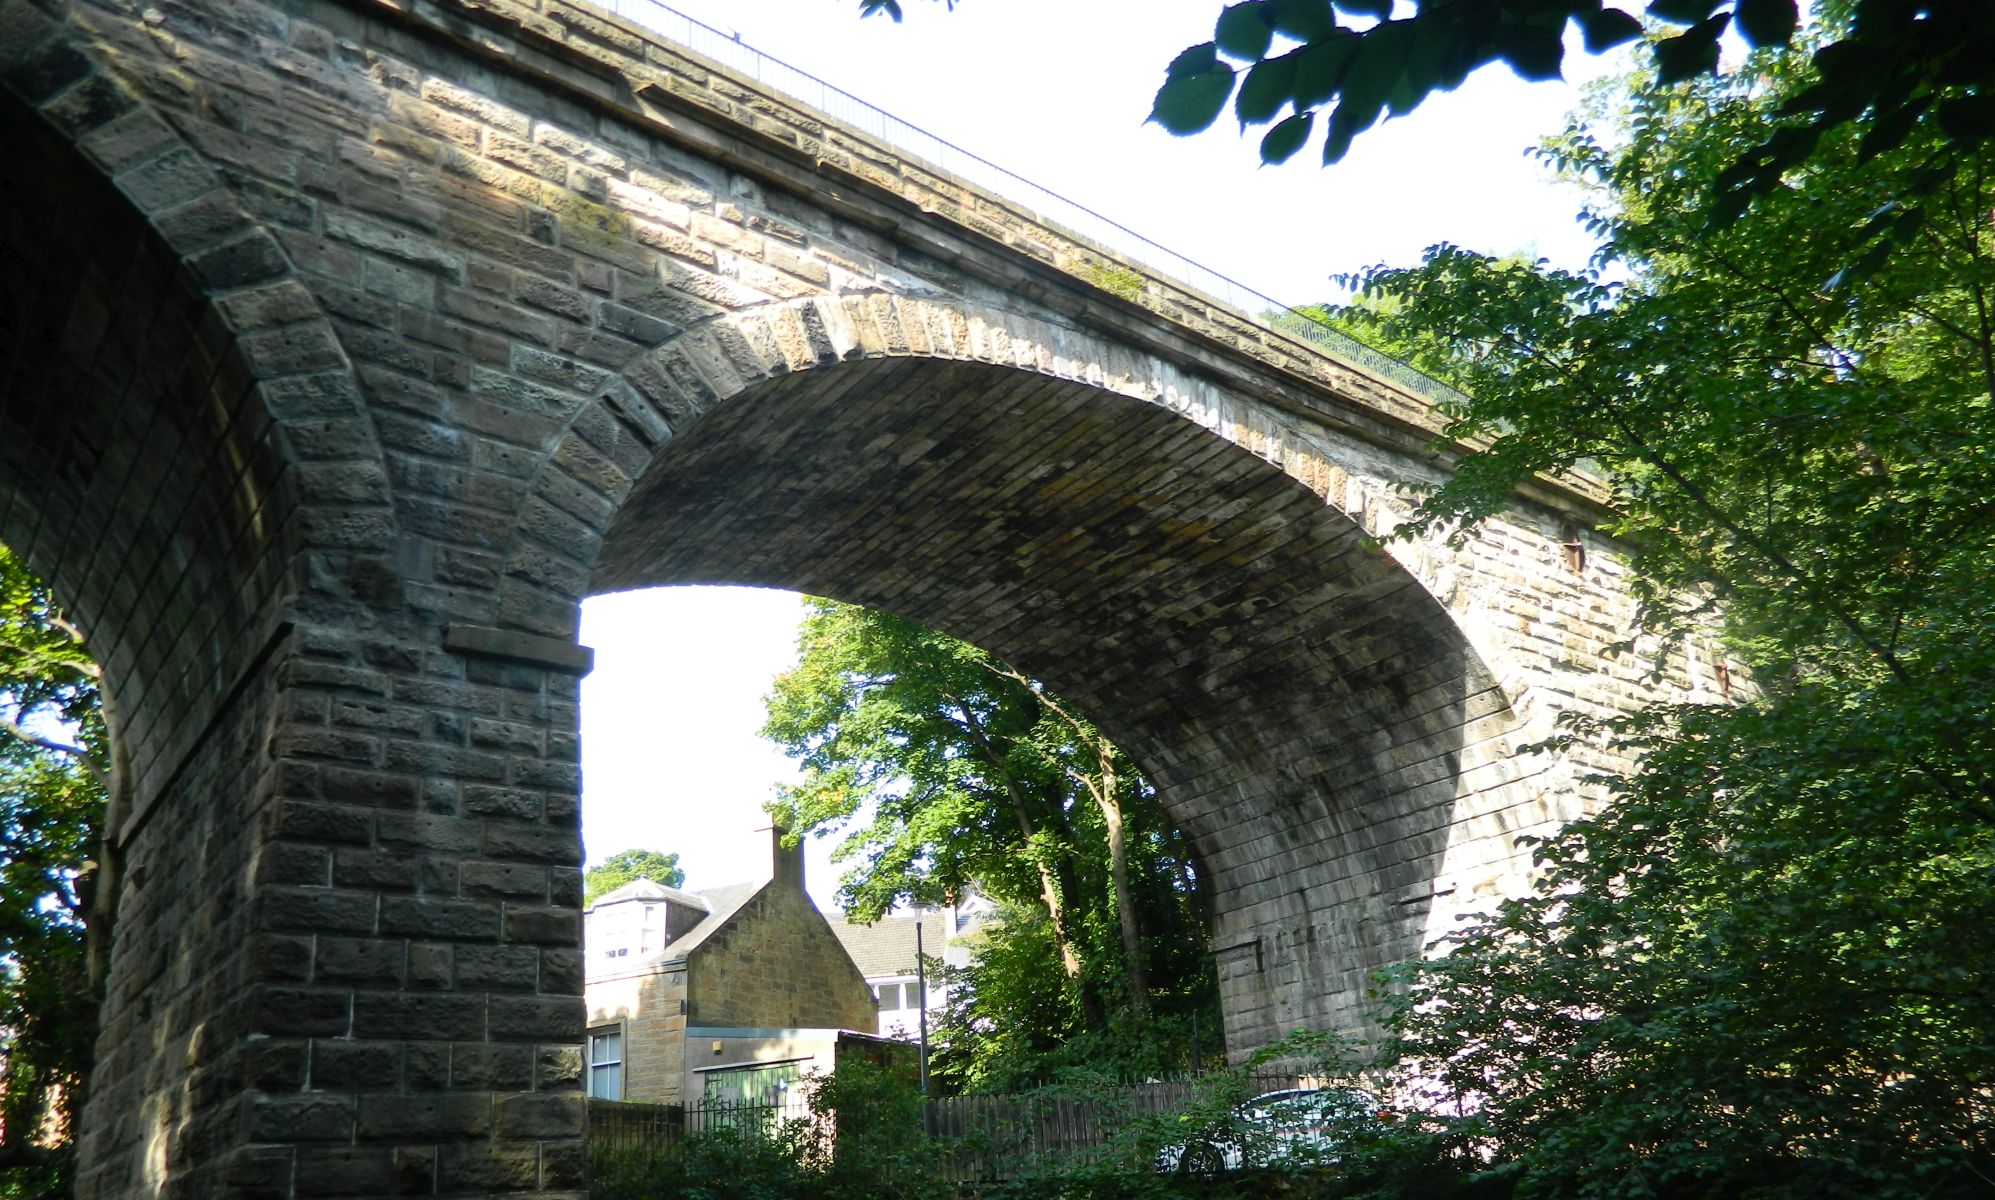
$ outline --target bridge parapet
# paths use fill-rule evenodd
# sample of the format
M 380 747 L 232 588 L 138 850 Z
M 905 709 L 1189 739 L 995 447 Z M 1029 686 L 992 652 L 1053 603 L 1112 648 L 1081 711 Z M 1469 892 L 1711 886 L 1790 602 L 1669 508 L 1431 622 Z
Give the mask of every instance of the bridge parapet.
M 610 8 L 573 0 L 360 0 L 438 35 L 459 37 L 495 62 L 549 71 L 606 110 L 762 180 L 812 192 L 813 203 L 887 234 L 892 240 L 1081 320 L 1148 343 L 1157 354 L 1185 360 L 1187 334 L 1212 353 L 1242 357 L 1289 386 L 1269 388 L 1267 398 L 1314 418 L 1350 423 L 1400 450 L 1425 451 L 1444 431 L 1437 405 L 1455 394 L 1446 385 L 1270 298 L 809 75 L 733 40 L 653 0 L 612 0 Z M 1603 480 L 1574 472 L 1532 486 L 1534 498 L 1594 512 L 1609 499 Z

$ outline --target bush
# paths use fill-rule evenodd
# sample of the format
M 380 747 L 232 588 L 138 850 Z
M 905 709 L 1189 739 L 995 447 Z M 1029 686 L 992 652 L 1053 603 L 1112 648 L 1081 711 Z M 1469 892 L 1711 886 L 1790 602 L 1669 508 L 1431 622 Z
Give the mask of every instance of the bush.
M 1245 1064 L 1201 1078 L 1192 1100 L 1167 1111 L 1133 1116 L 1112 1132 L 1104 1146 L 1073 1155 L 1037 1157 L 1022 1163 L 1019 1175 L 982 1193 L 989 1200 L 1254 1200 L 1266 1196 L 1297 1200 L 1507 1200 L 1513 1188 L 1507 1179 L 1486 1172 L 1480 1159 L 1462 1153 L 1452 1130 L 1435 1123 L 1398 1121 L 1385 1116 L 1355 1120 L 1338 1137 L 1333 1151 L 1271 1139 L 1269 1127 L 1242 1117 L 1241 1104 L 1269 1089 L 1268 1069 L 1278 1063 L 1285 1072 L 1321 1079 L 1321 1086 L 1380 1094 L 1354 1047 L 1324 1035 L 1299 1032 L 1262 1050 Z M 1196 1139 L 1238 1145 L 1247 1168 L 1199 1178 L 1158 1167 L 1175 1159 L 1166 1152 Z M 1041 1094 L 1110 1104 L 1126 1096 L 1126 1088 L 1064 1085 Z
M 833 1075 L 808 1078 L 810 1116 L 768 1126 L 712 1129 L 666 1146 L 644 1149 L 591 1149 L 593 1200 L 954 1200 L 955 1189 L 946 1172 L 948 1146 L 927 1137 L 922 1128 L 922 1098 L 908 1071 L 854 1060 L 841 1066 Z
M 854 1061 L 809 1082 L 810 1117 L 759 1129 L 714 1130 L 653 1150 L 592 1150 L 594 1200 L 958 1200 L 1259 1200 L 1507 1200 L 1513 1188 L 1508 1178 L 1483 1170 L 1483 1161 L 1462 1151 L 1456 1131 L 1439 1123 L 1366 1119 L 1355 1121 L 1332 1155 L 1268 1144 L 1268 1128 L 1241 1118 L 1239 1105 L 1269 1087 L 1263 1072 L 1277 1059 L 1324 1079 L 1327 1085 L 1373 1091 L 1345 1047 L 1321 1036 L 1298 1035 L 1268 1048 L 1246 1065 L 1201 1079 L 1192 1100 L 1170 1111 L 1132 1116 L 1110 1131 L 1105 1142 L 1080 1152 L 1021 1156 L 1013 1179 L 958 1186 L 949 1167 L 965 1145 L 924 1132 L 922 1099 L 909 1071 Z M 1158 1170 L 1159 1152 L 1195 1137 L 1239 1143 L 1253 1168 L 1200 1177 Z M 1127 1086 L 1064 1084 L 1033 1094 L 1043 1103 L 1100 1103 L 1107 1112 L 1127 1110 Z
M 805 1174 L 791 1141 L 779 1131 L 771 1135 L 756 1130 L 718 1129 L 661 1148 L 591 1148 L 592 1200 L 790 1200 L 807 1195 Z

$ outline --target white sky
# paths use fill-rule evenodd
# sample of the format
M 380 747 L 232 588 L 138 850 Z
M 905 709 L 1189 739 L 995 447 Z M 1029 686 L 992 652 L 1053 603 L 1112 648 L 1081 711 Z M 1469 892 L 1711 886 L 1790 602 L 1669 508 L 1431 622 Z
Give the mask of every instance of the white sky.
M 1225 117 L 1207 135 L 1179 140 L 1144 122 L 1164 66 L 1184 47 L 1209 39 L 1220 0 L 960 0 L 953 14 L 932 0 L 903 0 L 907 21 L 859 20 L 855 0 L 675 0 L 677 9 L 1187 256 L 1286 303 L 1308 303 L 1330 296 L 1329 276 L 1378 263 L 1413 264 L 1426 246 L 1442 240 L 1497 254 L 1526 249 L 1568 268 L 1581 267 L 1593 246 L 1573 220 L 1578 201 L 1522 153 L 1541 136 L 1557 131 L 1578 95 L 1569 85 L 1522 83 L 1502 67 L 1485 69 L 1454 94 L 1432 97 L 1414 113 L 1360 135 L 1344 163 L 1323 170 L 1315 142 L 1279 169 L 1257 167 L 1258 129 L 1239 139 Z M 585 604 L 581 641 L 597 649 L 597 670 L 583 684 L 584 833 L 590 864 L 632 845 L 680 853 L 690 888 L 767 876 L 764 803 L 791 773 L 789 761 L 756 735 L 771 677 L 795 661 L 796 597 L 754 589 L 674 588 L 594 598 Z M 821 841 L 812 846 L 806 875 L 820 906 L 829 907 L 836 875 Z M 1568 77 L 1604 69 L 1569 45 Z M 624 15 L 642 20 L 641 0 L 625 0 Z

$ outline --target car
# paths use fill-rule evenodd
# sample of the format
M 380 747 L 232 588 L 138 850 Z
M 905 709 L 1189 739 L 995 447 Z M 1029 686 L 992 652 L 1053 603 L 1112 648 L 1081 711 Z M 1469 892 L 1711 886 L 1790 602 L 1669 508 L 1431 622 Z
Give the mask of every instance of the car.
M 1291 1088 L 1259 1094 L 1234 1107 L 1225 1125 L 1164 1147 L 1157 1156 L 1158 1172 L 1200 1176 L 1277 1165 L 1326 1165 L 1336 1162 L 1362 1134 L 1374 1127 L 1382 1116 L 1377 1101 L 1362 1091 L 1349 1088 Z

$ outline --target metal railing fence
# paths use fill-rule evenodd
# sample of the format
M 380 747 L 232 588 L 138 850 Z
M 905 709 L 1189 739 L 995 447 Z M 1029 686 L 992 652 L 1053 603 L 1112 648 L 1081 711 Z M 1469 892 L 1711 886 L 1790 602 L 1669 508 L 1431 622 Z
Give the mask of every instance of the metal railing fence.
M 1319 1076 L 1269 1072 L 1241 1077 L 1213 1077 L 1141 1082 L 1077 1092 L 1056 1089 L 1034 1094 L 947 1097 L 929 1101 L 930 1132 L 950 1147 L 950 1177 L 960 1182 L 991 1182 L 1011 1178 L 1034 1165 L 1056 1161 L 1069 1165 L 1100 1160 L 1111 1154 L 1137 1154 L 1142 1160 L 1128 1165 L 1148 1171 L 1159 1145 L 1117 1137 L 1137 1122 L 1202 1110 L 1210 1118 L 1216 1081 L 1226 1084 L 1225 1100 L 1235 1103 L 1269 1093 L 1323 1086 Z M 1186 1123 L 1182 1139 L 1195 1139 L 1213 1132 L 1193 1122 Z M 1263 1134 L 1278 1132 L 1279 1116 L 1266 1124 Z M 1161 1124 L 1150 1132 L 1163 1134 Z
M 1136 1122 L 1204 1108 L 1203 1116 L 1211 1117 L 1214 1078 L 1143 1082 L 1079 1091 L 1056 1089 L 1022 1095 L 981 1095 L 937 1098 L 927 1103 L 927 1133 L 944 1147 L 946 1177 L 960 1183 L 987 1183 L 1012 1178 L 1036 1165 L 1096 1161 L 1113 1152 L 1145 1154 L 1145 1162 L 1130 1164 L 1149 1170 L 1156 1147 L 1144 1148 L 1141 1139 L 1118 1146 L 1118 1135 Z M 716 1133 L 774 1138 L 788 1122 L 811 1120 L 809 1106 L 800 1099 L 787 1097 L 775 1102 L 714 1100 L 682 1106 L 590 1100 L 588 1108 L 590 1150 L 668 1158 L 682 1151 L 688 1139 Z M 1237 1102 L 1268 1093 L 1323 1086 L 1320 1077 L 1285 1072 L 1226 1078 L 1225 1102 Z M 1213 1134 L 1196 1123 L 1187 1125 L 1179 1142 Z
M 793 1094 L 772 1102 L 750 1099 L 708 1099 L 684 1106 L 590 1099 L 587 1104 L 588 1138 L 592 1146 L 612 1150 L 655 1150 L 676 1145 L 691 1137 L 720 1132 L 772 1135 L 786 1122 L 806 1120 L 812 1115 L 802 1095 Z

